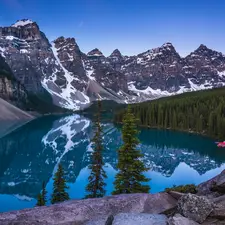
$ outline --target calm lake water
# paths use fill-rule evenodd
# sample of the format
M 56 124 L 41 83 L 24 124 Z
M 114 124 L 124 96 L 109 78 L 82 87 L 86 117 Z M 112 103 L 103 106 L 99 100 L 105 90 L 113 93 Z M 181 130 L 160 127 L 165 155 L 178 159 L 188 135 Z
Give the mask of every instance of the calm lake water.
M 92 151 L 92 147 L 89 140 L 93 137 L 92 125 L 92 120 L 76 114 L 62 117 L 50 116 L 41 118 L 33 121 L 23 126 L 17 130 L 0 139 L 0 212 L 20 209 L 32 207 L 36 204 L 36 198 L 41 189 L 43 180 L 47 183 L 48 196 L 50 199 L 53 183 L 52 176 L 56 170 L 59 162 L 65 167 L 66 177 L 68 182 L 70 198 L 76 199 L 83 198 L 85 194 L 85 189 L 89 172 L 87 168 L 89 164 Z M 225 150 L 217 148 L 212 139 L 196 135 L 179 132 L 159 130 L 152 130 L 142 129 L 139 137 L 141 141 L 139 147 L 144 155 L 144 162 L 150 169 L 146 174 L 150 179 L 151 193 L 163 191 L 166 187 L 170 187 L 174 185 L 187 184 L 193 183 L 198 184 L 220 173 L 225 167 Z M 119 128 L 115 127 L 110 123 L 104 123 L 104 147 L 105 145 L 104 159 L 106 164 L 105 169 L 108 176 L 107 181 L 107 195 L 109 195 L 113 189 L 113 183 L 116 172 L 117 153 L 116 151 L 121 144 L 121 133 Z

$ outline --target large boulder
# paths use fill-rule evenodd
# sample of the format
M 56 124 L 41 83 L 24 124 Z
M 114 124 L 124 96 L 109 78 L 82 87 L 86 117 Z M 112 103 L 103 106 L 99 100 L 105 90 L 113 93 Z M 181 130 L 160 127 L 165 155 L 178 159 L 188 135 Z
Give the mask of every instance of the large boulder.
M 217 193 L 225 193 L 225 170 L 223 170 L 220 174 L 213 178 L 205 182 L 200 184 L 197 188 L 198 192 L 197 194 L 200 195 L 206 195 L 217 196 Z
M 141 213 L 121 213 L 117 215 L 114 218 L 112 225 L 139 225 L 137 224 L 144 225 L 167 225 L 167 217 L 164 215 L 151 214 Z
M 215 218 L 221 220 L 225 220 L 225 195 L 219 197 L 212 199 L 212 200 L 215 205 L 215 207 L 211 214 L 210 213 L 210 217 Z
M 186 218 L 179 214 L 175 214 L 174 216 L 169 218 L 168 221 L 168 225 L 197 225 L 200 224 L 196 222 L 187 218 Z
M 210 214 L 213 210 L 213 203 L 206 198 L 202 196 L 199 196 L 191 194 L 187 194 L 179 199 L 178 204 L 178 212 L 184 216 L 193 220 L 199 223 L 202 223 Z
M 32 209 L 28 209 L 24 210 L 5 213 L 0 214 L 0 224 L 16 223 L 19 221 L 22 223 L 27 221 L 31 224 L 81 224 L 86 222 L 91 221 L 101 220 L 111 215 L 115 215 L 121 213 L 140 213 L 159 214 L 172 209 L 176 207 L 177 201 L 173 197 L 166 193 L 160 193 L 156 194 L 127 194 L 107 197 L 96 199 L 73 200 L 62 203 L 49 206 L 45 207 L 36 207 Z

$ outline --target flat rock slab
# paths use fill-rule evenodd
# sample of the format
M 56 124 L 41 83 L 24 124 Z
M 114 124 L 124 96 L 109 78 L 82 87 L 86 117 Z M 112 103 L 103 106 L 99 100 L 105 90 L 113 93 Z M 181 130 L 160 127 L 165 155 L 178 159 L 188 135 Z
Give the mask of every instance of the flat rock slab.
M 0 213 L 0 224 L 12 224 L 18 222 L 26 224 L 44 224 L 83 224 L 91 220 L 95 221 L 111 215 L 115 215 L 121 213 L 144 213 L 155 214 L 162 213 L 168 210 L 175 208 L 177 201 L 173 197 L 166 193 L 160 193 L 156 194 L 130 194 L 111 196 L 102 198 L 94 199 L 72 200 L 62 203 L 49 206 L 37 207 L 30 209 L 23 210 L 4 213 Z
M 167 225 L 167 217 L 164 215 L 151 214 L 141 213 L 121 213 L 117 215 L 114 218 L 112 225 Z

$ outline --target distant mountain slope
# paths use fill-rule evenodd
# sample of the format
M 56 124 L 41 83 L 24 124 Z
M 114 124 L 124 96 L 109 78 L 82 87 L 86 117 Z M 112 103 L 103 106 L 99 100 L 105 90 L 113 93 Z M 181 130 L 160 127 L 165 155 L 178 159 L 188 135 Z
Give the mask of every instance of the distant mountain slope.
M 35 117 L 24 111 L 11 104 L 4 100 L 0 98 L 0 125 L 1 123 L 0 130 L 0 137 L 4 136 L 4 135 L 20 126 L 29 121 L 35 118 Z
M 33 116 L 26 112 L 18 108 L 4 100 L 0 98 L 0 120 L 10 121 L 21 120 L 30 120 L 34 118 Z
M 62 36 L 50 43 L 46 36 L 39 28 L 38 24 L 30 20 L 25 19 L 18 21 L 10 27 L 0 27 L 0 53 L 5 59 L 15 77 L 24 87 L 27 92 L 35 97 L 60 107 L 72 110 L 80 110 L 86 108 L 94 101 L 98 99 L 106 100 L 113 100 L 119 103 L 134 103 L 182 93 L 186 92 L 225 86 L 225 57 L 222 53 L 211 50 L 204 45 L 200 45 L 198 49 L 191 53 L 187 57 L 182 58 L 171 43 L 165 43 L 160 47 L 154 48 L 134 56 L 125 56 L 117 49 L 108 57 L 104 56 L 100 50 L 96 48 L 86 54 L 81 51 L 74 38 L 66 38 Z
M 133 112 L 139 120 L 139 124 L 142 126 L 157 128 L 180 130 L 199 133 L 203 134 L 223 140 L 225 139 L 225 87 L 222 88 L 186 93 L 170 97 L 163 98 L 147 102 L 135 104 L 131 106 Z M 115 122 L 122 122 L 122 120 L 125 110 L 122 110 L 115 115 Z

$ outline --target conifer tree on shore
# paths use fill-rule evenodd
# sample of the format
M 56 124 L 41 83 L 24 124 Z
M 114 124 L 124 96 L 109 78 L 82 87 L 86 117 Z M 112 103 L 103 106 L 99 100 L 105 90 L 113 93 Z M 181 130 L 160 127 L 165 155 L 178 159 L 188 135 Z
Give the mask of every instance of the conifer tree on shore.
M 150 180 L 144 176 L 143 172 L 148 170 L 140 159 L 142 156 L 141 152 L 137 148 L 139 141 L 137 137 L 138 133 L 135 116 L 131 112 L 129 105 L 126 114 L 124 115 L 122 133 L 123 144 L 118 151 L 118 162 L 117 167 L 119 171 L 118 172 L 114 183 L 115 189 L 112 193 L 113 194 L 139 193 L 147 193 L 150 191 L 150 187 L 148 185 L 144 185 L 143 182 L 147 182 Z
M 47 196 L 46 198 L 47 193 L 45 185 L 45 182 L 43 182 L 42 185 L 42 189 L 41 193 L 38 194 L 38 197 L 36 206 L 45 206 L 47 202 Z
M 69 200 L 69 196 L 67 192 L 66 193 L 66 189 L 68 189 L 67 185 L 66 187 L 66 182 L 64 178 L 64 170 L 61 164 L 59 164 L 58 167 L 57 171 L 54 176 L 53 181 L 54 179 L 53 188 L 53 192 L 52 196 L 51 201 L 52 204 Z
M 102 102 L 98 101 L 98 110 L 96 115 L 95 124 L 95 134 L 93 140 L 92 138 L 93 145 L 93 149 L 94 151 L 92 155 L 92 161 L 90 165 L 89 166 L 90 171 L 91 169 L 90 175 L 88 178 L 89 183 L 86 187 L 86 191 L 87 193 L 86 198 L 94 198 L 103 197 L 105 194 L 105 188 L 106 182 L 105 184 L 104 179 L 107 177 L 103 167 L 104 167 L 104 165 L 102 153 L 103 152 L 102 137 L 101 116 L 101 103 Z

